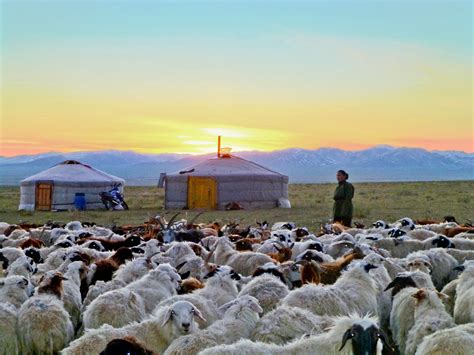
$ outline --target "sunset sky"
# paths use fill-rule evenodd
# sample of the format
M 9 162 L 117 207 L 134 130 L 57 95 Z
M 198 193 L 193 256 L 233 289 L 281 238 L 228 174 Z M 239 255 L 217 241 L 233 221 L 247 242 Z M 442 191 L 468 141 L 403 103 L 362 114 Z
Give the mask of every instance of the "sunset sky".
M 310 149 L 329 146 L 347 149 L 360 149 L 379 144 L 474 152 L 473 93 L 473 50 L 472 46 L 473 6 L 471 1 L 287 1 L 165 1 L 25 1 L 1 1 L 1 140 L 0 155 L 30 154 L 51 151 L 122 149 L 154 153 L 166 152 L 197 153 L 214 151 L 217 134 L 223 134 L 223 143 L 237 150 L 270 150 L 298 147 Z

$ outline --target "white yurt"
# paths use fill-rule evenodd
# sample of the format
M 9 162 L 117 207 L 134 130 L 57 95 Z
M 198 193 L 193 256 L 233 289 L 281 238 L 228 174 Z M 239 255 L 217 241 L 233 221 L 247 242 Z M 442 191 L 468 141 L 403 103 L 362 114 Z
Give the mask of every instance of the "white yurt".
M 245 209 L 253 209 L 283 207 L 290 207 L 288 196 L 288 176 L 276 172 L 251 161 L 232 155 L 228 154 L 206 160 L 182 171 L 165 175 L 165 209 L 181 209 L 185 208 L 196 209 L 225 209 L 228 204 L 236 203 Z
M 67 160 L 46 170 L 25 179 L 20 182 L 20 188 L 21 192 L 19 210 L 41 210 L 45 211 L 54 210 L 71 210 L 75 209 L 75 202 L 76 196 L 81 196 L 83 201 L 85 198 L 85 209 L 102 209 L 104 208 L 99 195 L 100 192 L 109 190 L 115 185 L 119 185 L 120 192 L 123 192 L 124 180 L 74 160 Z

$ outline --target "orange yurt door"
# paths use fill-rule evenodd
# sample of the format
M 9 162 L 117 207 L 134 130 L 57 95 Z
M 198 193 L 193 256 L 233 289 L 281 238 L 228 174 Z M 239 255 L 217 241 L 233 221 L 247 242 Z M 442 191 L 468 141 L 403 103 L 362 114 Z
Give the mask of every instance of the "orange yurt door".
M 204 177 L 194 177 L 190 176 L 188 179 L 188 208 L 193 209 L 217 209 L 217 185 L 216 181 L 212 178 Z
M 41 211 L 50 211 L 52 206 L 52 194 L 53 188 L 52 183 L 42 182 L 36 184 L 36 190 L 35 209 Z

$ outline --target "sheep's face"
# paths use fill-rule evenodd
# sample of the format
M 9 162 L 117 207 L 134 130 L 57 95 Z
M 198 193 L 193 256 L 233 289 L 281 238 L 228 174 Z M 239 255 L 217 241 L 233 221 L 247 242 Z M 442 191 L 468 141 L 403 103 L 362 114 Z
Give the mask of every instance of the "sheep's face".
M 393 229 L 389 231 L 388 234 L 391 238 L 399 238 L 406 235 L 406 232 L 402 230 L 398 229 Z
M 413 230 L 415 229 L 415 225 L 413 221 L 409 218 L 403 218 L 400 222 L 401 229 L 406 230 Z
M 341 346 L 339 350 L 343 349 L 347 341 L 351 339 L 352 347 L 353 355 L 374 355 L 381 352 L 381 345 L 390 349 L 391 349 L 386 336 L 374 323 L 366 320 L 356 323 L 344 333 Z M 382 344 L 378 343 L 381 339 Z
M 133 235 L 129 237 L 125 240 L 125 246 L 130 247 L 134 247 L 140 245 L 143 241 L 144 240 L 140 237 L 136 235 Z
M 309 232 L 307 228 L 303 227 L 299 227 L 292 230 L 292 234 L 293 234 L 295 239 L 298 240 L 300 240 L 305 236 L 309 235 Z
M 308 250 L 300 254 L 296 257 L 296 261 L 300 261 L 304 260 L 309 261 L 315 261 L 321 263 L 325 261 L 322 258 L 316 251 L 312 250 Z
M 192 304 L 187 301 L 179 301 L 171 305 L 166 312 L 162 325 L 163 326 L 169 322 L 173 322 L 174 327 L 180 335 L 188 334 L 195 332 L 198 328 L 195 322 L 195 316 L 202 321 L 206 321 L 199 310 Z
M 315 250 L 321 252 L 323 251 L 323 246 L 321 242 L 317 242 L 316 241 L 309 243 L 307 249 L 310 250 Z
M 41 257 L 40 252 L 35 248 L 32 247 L 25 249 L 25 255 L 33 260 L 36 264 L 43 263 L 43 259 Z
M 105 251 L 105 249 L 101 243 L 99 242 L 101 241 L 95 241 L 95 240 L 88 243 L 84 243 L 87 245 L 83 245 L 86 247 L 90 249 L 96 250 L 99 251 Z
M 23 295 L 21 301 L 26 301 L 27 298 L 32 295 L 33 289 L 30 284 L 27 278 L 20 276 L 14 275 L 1 280 L 0 281 L 0 288 L 7 287 L 10 294 L 13 290 L 15 288 L 19 290 L 19 295 Z
M 293 241 L 291 237 L 291 232 L 288 230 L 277 230 L 279 231 L 272 232 L 272 239 L 276 240 L 289 246 Z
M 371 225 L 375 228 L 381 228 L 386 229 L 388 227 L 386 223 L 387 222 L 381 221 L 383 220 L 379 220 L 374 223 Z
M 74 246 L 74 242 L 68 239 L 64 239 L 66 240 L 63 240 L 54 244 L 55 247 L 62 248 L 68 248 Z
M 408 270 L 411 271 L 419 270 L 428 274 L 431 274 L 432 270 L 432 265 L 426 260 L 422 258 L 419 258 L 411 260 L 407 263 Z
M 442 235 L 440 235 L 434 238 L 432 242 L 432 245 L 436 245 L 436 247 L 441 248 L 455 248 L 455 244 L 452 242 L 446 237 Z
M 400 273 L 389 283 L 384 291 L 386 291 L 390 289 L 394 289 L 392 291 L 392 298 L 403 289 L 409 287 L 414 287 L 416 288 L 417 286 L 415 282 L 412 277 L 406 274 Z

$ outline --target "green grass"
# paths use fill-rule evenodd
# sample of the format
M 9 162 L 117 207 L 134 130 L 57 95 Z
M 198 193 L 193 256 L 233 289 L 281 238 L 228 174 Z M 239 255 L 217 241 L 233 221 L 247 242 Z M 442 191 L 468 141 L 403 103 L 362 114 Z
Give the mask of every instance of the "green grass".
M 367 224 L 379 219 L 391 221 L 407 216 L 417 219 L 440 219 L 446 215 L 454 215 L 461 222 L 474 219 L 474 181 L 462 181 L 458 182 L 414 182 L 392 183 L 354 183 L 356 191 L 354 201 L 354 220 Z M 126 199 L 130 207 L 130 211 L 40 212 L 27 212 L 17 211 L 19 199 L 19 187 L 0 187 L 0 221 L 11 223 L 25 222 L 36 223 L 44 223 L 48 221 L 65 222 L 73 220 L 92 221 L 102 225 L 123 224 L 138 224 L 147 220 L 149 215 L 163 213 L 164 191 L 153 187 L 126 187 L 125 192 Z M 313 231 L 318 229 L 321 223 L 331 218 L 332 208 L 332 194 L 336 184 L 292 184 L 289 188 L 290 198 L 293 208 L 249 211 L 209 211 L 200 217 L 199 222 L 217 221 L 224 222 L 233 220 L 248 224 L 258 221 L 267 220 L 271 223 L 278 221 L 289 220 L 308 227 Z M 183 216 L 193 216 L 196 211 L 181 211 Z

